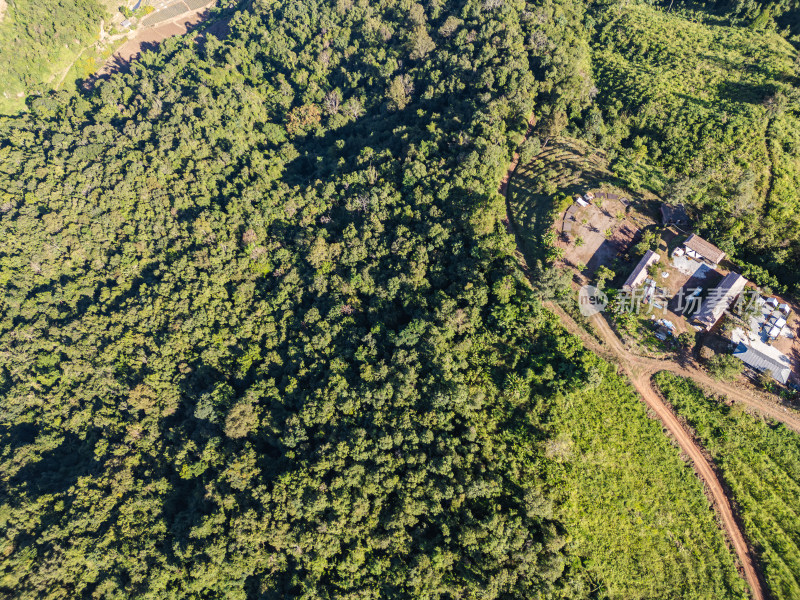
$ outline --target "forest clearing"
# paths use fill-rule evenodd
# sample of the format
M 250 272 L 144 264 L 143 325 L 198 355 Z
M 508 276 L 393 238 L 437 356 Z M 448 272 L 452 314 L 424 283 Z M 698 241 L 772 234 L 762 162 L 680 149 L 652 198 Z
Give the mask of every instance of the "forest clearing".
M 563 326 L 571 333 L 578 336 L 586 347 L 620 367 L 640 396 L 679 447 L 702 481 L 728 540 L 738 559 L 738 566 L 751 591 L 753 598 L 762 599 L 768 596 L 765 588 L 766 572 L 760 571 L 761 563 L 754 555 L 744 529 L 742 516 L 732 503 L 736 500 L 723 480 L 717 466 L 663 398 L 653 379 L 658 374 L 668 371 L 687 377 L 714 393 L 745 406 L 754 415 L 762 415 L 785 425 L 800 435 L 800 411 L 776 403 L 774 398 L 757 391 L 750 386 L 740 389 L 710 377 L 702 367 L 684 353 L 679 360 L 648 359 L 633 353 L 625 347 L 602 314 L 595 314 L 590 321 L 601 344 L 571 317 L 554 301 L 545 305 L 558 316 Z M 640 227 L 652 227 L 655 223 L 645 214 L 635 214 L 629 223 L 625 215 L 630 213 L 631 203 L 625 197 L 625 193 L 618 190 L 614 193 L 592 192 L 588 205 L 571 204 L 552 226 L 560 231 L 560 241 L 569 249 L 563 259 L 578 275 L 585 269 L 593 273 L 630 250 L 635 240 L 641 240 Z M 538 196 L 538 200 L 520 202 L 521 197 L 534 198 L 538 187 L 527 165 L 521 166 L 516 161 L 511 164 L 499 192 L 506 196 L 509 209 L 516 206 L 549 205 L 546 196 Z M 538 228 L 539 243 L 544 246 L 546 220 L 552 213 L 527 209 L 522 215 L 510 213 L 507 217 L 525 263 L 532 265 L 536 255 L 526 254 L 524 249 L 537 246 L 536 238 L 527 237 Z M 591 179 L 591 184 L 580 180 L 584 175 L 584 169 L 574 172 L 567 168 L 565 178 L 559 181 L 568 191 L 586 193 L 587 187 L 569 187 L 602 183 L 600 179 Z M 680 288 L 692 280 L 692 276 L 678 273 L 669 284 Z M 522 227 L 523 235 L 517 235 L 516 230 L 521 219 L 536 226 Z M 574 245 L 567 243 L 580 235 L 586 238 L 584 244 Z M 770 577 L 773 589 L 785 585 L 780 577 L 777 581 Z M 603 176 L 602 167 L 589 170 Z M 578 222 L 584 226 L 581 233 L 576 232 Z M 534 164 L 542 158 L 536 157 L 530 164 Z M 548 173 L 552 182 L 553 170 Z M 548 158 L 552 161 L 552 149 Z
M 192 9 L 182 1 L 173 3 L 165 6 L 163 11 L 154 12 L 142 22 L 142 26 L 137 28 L 130 34 L 126 36 L 126 40 L 105 62 L 94 74 L 93 80 L 106 77 L 112 73 L 125 69 L 146 50 L 155 50 L 160 43 L 169 38 L 185 34 L 195 28 L 207 18 L 211 8 L 216 4 L 217 0 L 204 0 L 192 3 L 199 5 Z M 219 33 L 221 28 L 218 23 L 215 30 Z

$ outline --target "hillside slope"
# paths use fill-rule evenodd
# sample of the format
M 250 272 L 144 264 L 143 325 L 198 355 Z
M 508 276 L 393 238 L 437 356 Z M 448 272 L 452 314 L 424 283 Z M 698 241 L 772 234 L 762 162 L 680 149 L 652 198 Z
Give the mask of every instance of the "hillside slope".
M 632 166 L 644 163 L 660 169 L 665 177 L 637 183 L 664 195 L 673 202 L 687 202 L 700 231 L 741 262 L 753 263 L 747 274 L 761 282 L 776 285 L 763 268 L 789 287 L 800 283 L 800 271 L 784 267 L 800 259 L 800 145 L 800 108 L 795 48 L 778 35 L 710 23 L 694 22 L 656 7 L 636 4 L 624 8 L 615 6 L 601 12 L 593 42 L 593 64 L 600 110 L 592 109 L 584 117 L 584 133 L 590 141 L 616 153 L 619 173 L 633 172 Z
M 343 1 L 257 2 L 234 18 L 226 41 L 176 39 L 88 94 L 37 97 L 28 115 L 0 120 L 0 340 L 0 520 L 4 537 L 0 593 L 18 598 L 551 598 L 610 597 L 741 598 L 743 588 L 699 483 L 621 379 L 558 327 L 520 278 L 497 186 L 533 112 L 555 123 L 585 107 L 592 95 L 583 49 L 560 42 L 579 29 L 582 7 L 568 2 L 463 2 L 387 4 Z
M 53 79 L 68 67 L 74 59 L 88 43 L 97 38 L 101 20 L 106 16 L 106 9 L 96 0 L 75 0 L 68 3 L 57 0 L 14 0 L 7 5 L 6 13 L 0 22 L 0 113 L 14 113 L 25 107 L 24 98 L 30 94 L 42 93 L 52 88 Z

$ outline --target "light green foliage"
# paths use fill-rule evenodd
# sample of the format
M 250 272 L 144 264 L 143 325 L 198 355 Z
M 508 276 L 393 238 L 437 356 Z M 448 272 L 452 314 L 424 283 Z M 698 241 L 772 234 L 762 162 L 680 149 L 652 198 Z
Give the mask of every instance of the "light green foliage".
M 793 86 L 796 76 L 795 49 L 777 34 L 699 22 L 640 3 L 624 7 L 615 6 L 598 13 L 599 31 L 593 39 L 593 65 L 604 127 L 595 138 L 600 146 L 619 154 L 613 168 L 623 178 L 636 179 L 674 201 L 687 203 L 698 229 L 740 262 L 753 263 L 753 268 L 745 265 L 745 274 L 763 284 L 770 284 L 770 277 L 762 272 L 765 268 L 787 285 L 800 282 L 800 270 L 783 268 L 800 260 L 800 171 L 797 148 L 800 131 L 798 96 Z M 661 172 L 660 178 L 642 174 L 650 168 Z M 585 111 L 585 122 L 595 113 Z
M 73 60 L 90 41 L 97 38 L 101 19 L 107 17 L 105 9 L 95 0 L 77 0 L 69 2 L 61 2 L 57 0 L 14 0 L 8 3 L 8 10 L 0 25 L 0 112 L 15 112 L 24 107 L 24 96 L 50 90 Z
M 614 278 L 616 274 L 613 270 L 604 265 L 597 269 L 594 275 L 597 287 L 601 290 L 605 288 L 606 282 Z
M 646 415 L 644 406 L 627 384 L 599 359 L 584 357 L 585 369 L 602 373 L 596 385 L 558 395 L 549 401 L 548 440 L 544 454 L 549 457 L 549 477 L 559 514 L 572 537 L 568 548 L 581 558 L 593 581 L 600 583 L 602 598 L 690 598 L 694 599 L 745 598 L 745 585 L 738 575 L 702 488 L 691 467 L 682 460 L 662 430 L 660 423 Z
M 715 355 L 708 360 L 707 367 L 710 374 L 717 379 L 725 381 L 732 380 L 742 373 L 744 366 L 741 360 L 730 354 L 724 354 L 720 353 Z
M 767 423 L 743 412 L 740 408 L 727 406 L 718 399 L 707 398 L 692 382 L 668 373 L 661 373 L 656 376 L 657 383 L 673 407 L 689 424 L 721 470 L 725 482 L 732 493 L 749 541 L 755 548 L 764 569 L 767 584 L 774 598 L 788 600 L 800 597 L 800 522 L 797 515 L 800 497 L 800 436 L 781 425 Z

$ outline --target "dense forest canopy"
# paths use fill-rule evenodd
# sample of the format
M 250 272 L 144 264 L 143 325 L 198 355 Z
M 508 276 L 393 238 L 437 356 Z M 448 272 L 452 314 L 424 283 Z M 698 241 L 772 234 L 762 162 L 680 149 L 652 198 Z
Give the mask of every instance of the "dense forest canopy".
M 497 433 L 511 414 L 507 387 L 578 386 L 585 372 L 580 362 L 559 361 L 559 340 L 516 276 L 495 187 L 528 118 L 548 59 L 529 44 L 535 32 L 559 7 L 504 3 L 340 3 L 259 3 L 236 17 L 226 42 L 175 40 L 87 96 L 38 98 L 28 115 L 0 123 L 3 306 L 1 371 L 3 456 L 4 592 L 27 597 L 375 597 L 532 596 L 550 591 L 564 571 L 563 532 L 529 467 Z
M 687 598 L 742 598 L 745 589 L 699 482 L 614 368 L 588 352 L 545 311 L 518 268 L 498 185 L 532 117 L 542 140 L 579 125 L 598 142 L 626 147 L 626 132 L 590 131 L 587 122 L 609 121 L 590 33 L 603 9 L 568 0 L 294 1 L 255 0 L 232 19 L 228 37 L 178 37 L 90 91 L 33 96 L 24 115 L 0 118 L 0 394 L 0 594 L 23 598 Z

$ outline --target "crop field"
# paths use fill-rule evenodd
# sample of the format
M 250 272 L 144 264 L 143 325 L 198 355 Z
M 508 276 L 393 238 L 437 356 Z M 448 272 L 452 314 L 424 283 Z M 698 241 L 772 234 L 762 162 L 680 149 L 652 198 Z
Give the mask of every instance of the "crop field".
M 719 599 L 744 597 L 744 584 L 737 573 L 700 482 L 662 431 L 659 422 L 649 418 L 641 402 L 621 378 L 605 370 L 609 367 L 597 359 L 590 369 L 598 375 L 597 384 L 553 399 L 550 411 L 551 440 L 544 451 L 552 461 L 549 472 L 561 515 L 573 535 L 572 549 L 603 589 L 599 597 L 632 599 L 655 598 Z
M 143 19 L 142 24 L 147 27 L 159 24 L 176 17 L 184 13 L 189 12 L 190 8 L 182 1 L 178 2 L 175 2 L 149 15 Z
M 615 7 L 597 15 L 602 23 L 592 41 L 594 78 L 598 87 L 602 118 L 596 116 L 586 126 L 588 138 L 617 157 L 612 169 L 619 175 L 643 165 L 663 171 L 662 181 L 642 177 L 643 184 L 691 207 L 699 231 L 738 260 L 751 262 L 774 273 L 787 284 L 800 282 L 800 274 L 780 268 L 787 256 L 800 254 L 800 151 L 800 105 L 792 84 L 796 79 L 796 49 L 778 34 L 720 25 L 708 19 L 692 21 L 652 6 L 634 4 L 625 8 Z
M 186 5 L 188 6 L 190 10 L 197 10 L 209 4 L 209 0 L 185 0 Z
M 774 597 L 781 599 L 800 599 L 800 472 L 800 436 L 782 426 L 774 426 L 728 406 L 716 399 L 707 398 L 692 382 L 668 373 L 661 373 L 656 376 L 656 381 L 665 397 L 694 430 L 700 441 L 718 465 L 739 509 L 746 533 L 755 547 L 763 565 L 767 583 Z

